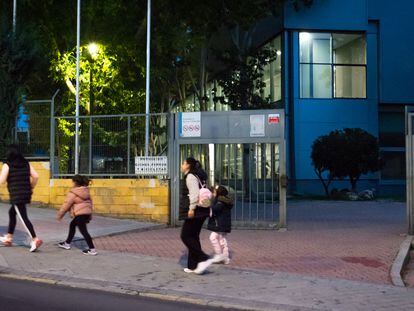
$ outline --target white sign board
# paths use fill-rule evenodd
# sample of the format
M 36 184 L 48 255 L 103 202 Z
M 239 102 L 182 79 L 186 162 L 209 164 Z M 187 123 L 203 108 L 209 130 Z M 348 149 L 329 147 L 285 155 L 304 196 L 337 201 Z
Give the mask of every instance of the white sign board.
M 250 118 L 250 137 L 264 137 L 265 135 L 265 115 L 251 115 Z
M 157 176 L 168 175 L 168 157 L 162 156 L 158 157 L 154 156 L 153 157 L 135 157 L 135 174 L 142 176 Z
M 180 136 L 183 137 L 201 137 L 201 113 L 199 112 L 192 112 L 188 113 L 181 113 L 180 116 Z

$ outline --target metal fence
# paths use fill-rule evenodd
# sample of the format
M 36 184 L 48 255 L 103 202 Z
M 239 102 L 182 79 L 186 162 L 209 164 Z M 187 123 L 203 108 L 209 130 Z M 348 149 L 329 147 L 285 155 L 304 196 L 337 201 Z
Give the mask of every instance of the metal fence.
M 27 158 L 48 159 L 50 155 L 50 130 L 51 132 L 50 123 L 50 100 L 41 100 L 39 101 L 31 101 L 20 105 L 17 116 L 15 128 L 13 130 L 13 136 L 15 144 L 17 144 L 22 152 Z
M 80 153 L 79 158 L 79 173 L 94 176 L 135 176 L 135 157 L 145 155 L 145 114 L 128 115 L 79 116 L 80 129 L 79 138 Z M 55 132 L 52 136 L 51 147 L 51 168 L 53 177 L 72 176 L 75 172 L 75 159 L 74 155 L 75 147 L 75 116 L 68 117 L 54 117 L 52 121 Z M 168 136 L 169 114 L 150 114 L 150 139 L 149 156 L 168 156 Z

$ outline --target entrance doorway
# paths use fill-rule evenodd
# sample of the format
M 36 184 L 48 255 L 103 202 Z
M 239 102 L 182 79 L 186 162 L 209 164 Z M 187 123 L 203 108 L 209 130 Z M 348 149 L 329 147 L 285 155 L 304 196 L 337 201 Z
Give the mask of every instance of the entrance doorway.
M 285 165 L 284 116 L 283 110 L 267 110 L 263 111 L 203 112 L 195 116 L 192 126 L 201 128 L 199 133 L 183 133 L 186 115 L 175 115 L 174 122 L 175 126 L 172 168 L 171 203 L 171 221 L 174 225 L 181 221 L 178 217 L 178 211 L 182 178 L 180 171 L 180 164 L 188 157 L 193 157 L 199 160 L 209 177 L 208 184 L 212 186 L 220 184 L 226 187 L 234 200 L 235 204 L 231 214 L 236 227 L 282 228 L 286 226 L 286 212 Z

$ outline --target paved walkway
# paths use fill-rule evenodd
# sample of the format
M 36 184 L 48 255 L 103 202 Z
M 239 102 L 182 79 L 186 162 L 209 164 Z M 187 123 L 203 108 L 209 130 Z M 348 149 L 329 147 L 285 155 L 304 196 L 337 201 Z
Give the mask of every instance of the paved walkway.
M 231 236 L 234 263 L 229 266 L 215 266 L 204 276 L 189 275 L 182 272 L 184 262 L 183 249 L 178 239 L 178 229 L 164 229 L 106 237 L 96 239 L 100 253 L 97 257 L 86 257 L 75 247 L 69 251 L 58 249 L 54 243 L 66 234 L 66 225 L 55 224 L 53 211 L 42 209 L 30 209 L 31 217 L 39 233 L 48 243 L 37 253 L 30 253 L 24 247 L 0 248 L 0 276 L 40 279 L 49 283 L 96 289 L 212 305 L 254 310 L 410 310 L 414 304 L 414 289 L 395 287 L 384 283 L 388 282 L 387 271 L 402 239 L 404 212 L 403 205 L 398 203 L 359 203 L 297 202 L 290 205 L 290 232 L 236 230 Z M 127 228 L 148 226 L 130 221 L 120 221 L 107 218 L 96 217 L 91 226 L 103 233 L 102 229 Z M 4 209 L 0 215 L 0 224 L 6 224 Z
M 175 260 L 124 253 L 102 251 L 99 256 L 89 257 L 82 255 L 80 251 L 75 249 L 68 251 L 58 249 L 53 245 L 46 245 L 40 253 L 30 254 L 23 248 L 0 248 L 0 276 L 10 273 L 27 277 L 47 279 L 56 284 L 96 289 L 185 301 L 193 301 L 197 303 L 255 310 L 394 310 L 410 310 L 414 304 L 414 289 L 401 288 L 385 285 L 373 284 L 335 279 L 307 277 L 277 272 L 256 271 L 220 266 L 213 267 L 209 273 L 203 276 L 189 275 L 182 272 L 181 264 Z
M 70 220 L 70 218 L 67 214 L 61 222 L 56 221 L 56 210 L 46 208 L 28 207 L 28 214 L 34 226 L 37 235 L 46 243 L 60 241 L 65 239 L 67 235 Z M 159 227 L 159 225 L 151 223 L 129 220 L 115 219 L 97 216 L 93 216 L 93 221 L 90 223 L 89 228 L 91 235 L 95 237 L 104 236 L 137 230 L 143 230 L 155 227 Z M 8 211 L 10 207 L 8 204 L 0 203 L 0 234 L 7 233 L 8 215 Z M 14 242 L 17 244 L 26 244 L 28 239 L 27 235 L 19 220 L 16 229 Z M 79 238 L 81 236 L 77 234 L 75 238 Z
M 377 283 L 390 284 L 389 271 L 400 245 L 404 238 L 401 234 L 405 231 L 404 219 L 406 206 L 402 203 L 382 202 L 334 202 L 320 201 L 318 202 L 289 202 L 289 228 L 288 232 L 266 231 L 234 230 L 229 239 L 233 259 L 232 266 L 242 268 L 251 268 L 313 276 L 337 278 Z M 155 231 L 132 233 L 110 237 L 104 237 L 96 240 L 97 248 L 106 250 L 126 252 L 172 259 L 185 257 L 185 249 L 180 241 L 178 228 L 169 228 Z M 206 251 L 212 252 L 208 237 L 208 230 L 202 233 L 202 243 Z

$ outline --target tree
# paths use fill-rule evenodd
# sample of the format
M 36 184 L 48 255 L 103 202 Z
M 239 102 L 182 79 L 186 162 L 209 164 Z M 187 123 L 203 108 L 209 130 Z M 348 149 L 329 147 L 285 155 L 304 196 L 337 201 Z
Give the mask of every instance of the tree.
M 344 177 L 349 177 L 351 185 L 352 191 L 356 192 L 358 181 L 362 175 L 379 171 L 382 167 L 382 160 L 380 159 L 379 144 L 377 138 L 364 130 L 359 128 L 347 128 L 343 130 L 345 145 L 343 157 L 343 165 L 342 169 L 338 168 L 338 173 L 337 174 L 339 178 Z
M 143 108 L 145 95 L 142 90 L 136 90 L 124 87 L 128 79 L 121 71 L 122 66 L 117 55 L 101 44 L 97 44 L 98 50 L 95 57 L 92 58 L 88 50 L 88 46 L 81 46 L 80 75 L 80 104 L 83 109 L 83 114 L 89 114 L 92 108 L 94 114 L 108 114 L 139 113 Z M 63 104 L 63 110 L 59 112 L 68 115 L 73 114 L 73 107 L 75 103 L 76 63 L 76 54 L 74 49 L 68 52 L 57 55 L 59 56 L 51 61 L 51 75 L 57 84 L 64 82 L 66 91 L 62 100 L 66 103 Z M 137 68 L 136 76 L 142 76 L 143 68 Z M 90 99 L 93 94 L 94 102 L 93 100 L 94 107 L 91 107 Z
M 330 194 L 329 188 L 331 183 L 335 177 L 335 169 L 337 164 L 340 160 L 340 154 L 338 151 L 342 148 L 344 143 L 343 138 L 338 131 L 334 131 L 327 135 L 321 136 L 313 142 L 311 155 L 312 163 L 315 172 L 322 184 L 326 195 L 328 198 Z
M 271 101 L 270 97 L 263 97 L 264 89 L 266 85 L 263 81 L 265 67 L 270 63 L 276 60 L 277 56 L 277 50 L 267 47 L 259 49 L 255 49 L 252 45 L 252 35 L 251 31 L 241 31 L 237 28 L 233 33 L 232 39 L 233 47 L 219 55 L 218 59 L 224 64 L 227 69 L 217 74 L 216 78 L 218 85 L 222 87 L 224 96 L 216 97 L 215 100 L 230 106 L 232 110 L 265 109 L 271 107 Z
M 3 155 L 5 146 L 12 141 L 12 131 L 15 126 L 15 123 L 19 105 L 19 99 L 29 84 L 33 74 L 36 63 L 36 48 L 28 43 L 30 42 L 23 34 L 17 34 L 14 36 L 10 33 L 2 33 L 0 41 L 0 109 L 2 113 L 0 115 L 0 151 Z
M 382 168 L 382 162 L 380 157 L 378 140 L 374 136 L 362 129 L 356 128 L 346 128 L 342 130 L 336 130 L 315 140 L 312 146 L 311 158 L 316 174 L 323 184 L 326 195 L 329 196 L 329 186 L 334 178 L 342 179 L 348 177 L 351 184 L 351 188 L 353 192 L 357 192 L 357 183 L 362 175 L 376 172 Z

